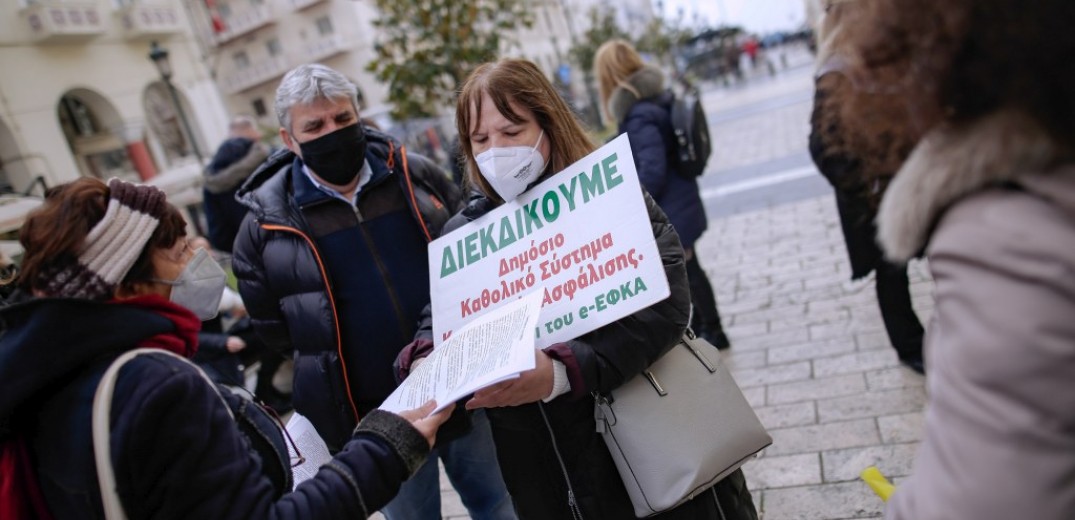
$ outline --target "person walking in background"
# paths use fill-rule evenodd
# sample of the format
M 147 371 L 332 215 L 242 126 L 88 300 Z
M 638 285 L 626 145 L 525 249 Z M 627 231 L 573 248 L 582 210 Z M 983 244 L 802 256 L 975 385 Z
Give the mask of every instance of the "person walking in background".
M 447 412 L 427 417 L 433 405 L 398 416 L 381 410 L 371 414 L 347 436 L 344 448 L 311 479 L 294 488 L 284 435 L 263 410 L 218 391 L 188 359 L 195 353 L 200 322 L 217 312 L 217 296 L 223 288 L 225 273 L 200 250 L 192 250 L 185 237 L 186 222 L 157 187 L 83 178 L 48 189 L 43 204 L 29 214 L 19 236 L 25 252 L 17 282 L 25 299 L 0 309 L 5 332 L 0 338 L 0 376 L 5 388 L 0 394 L 1 518 L 105 518 L 104 503 L 114 496 L 126 518 L 264 519 L 269 518 L 362 519 L 387 502 L 423 461 Z M 151 349 L 127 362 L 118 373 L 104 432 L 91 425 L 95 393 L 104 372 L 118 356 L 136 348 Z M 96 467 L 94 437 L 106 434 L 111 456 Z M 98 474 L 100 468 L 114 469 L 114 489 L 101 493 L 106 473 Z
M 618 125 L 618 133 L 628 134 L 640 181 L 671 221 L 677 232 L 684 249 L 693 310 L 690 326 L 698 335 L 722 350 L 731 344 L 723 330 L 713 289 L 694 249 L 695 243 L 706 229 L 708 223 L 697 180 L 677 172 L 676 141 L 671 120 L 671 108 L 675 95 L 665 87 L 665 76 L 657 67 L 644 64 L 640 55 L 628 42 L 616 39 L 605 43 L 595 53 L 594 68 L 600 86 L 601 98 L 607 117 Z
M 875 290 L 880 311 L 888 337 L 902 363 L 919 374 L 925 371 L 922 350 L 924 330 L 912 306 L 907 268 L 904 263 L 895 264 L 885 259 L 876 241 L 876 206 L 887 185 L 914 146 L 913 128 L 905 101 L 885 89 L 856 88 L 847 72 L 850 40 L 845 12 L 862 6 L 848 6 L 844 8 L 830 8 L 822 17 L 817 32 L 819 40 L 814 106 L 811 118 L 810 151 L 817 168 L 833 187 L 853 280 L 861 279 L 876 271 Z M 848 106 L 858 114 L 854 121 L 847 120 Z
M 206 220 L 208 225 L 208 238 L 213 248 L 231 254 L 234 241 L 247 209 L 234 198 L 239 187 L 271 153 L 271 148 L 267 143 L 263 142 L 255 120 L 248 116 L 236 116 L 229 125 L 229 138 L 222 143 L 203 172 L 203 200 Z
M 430 302 L 427 246 L 462 203 L 459 191 L 444 172 L 423 156 L 406 152 L 395 139 L 359 124 L 356 86 L 336 70 L 317 64 L 299 66 L 286 74 L 277 89 L 275 106 L 285 150 L 273 155 L 237 193 L 250 212 L 236 241 L 232 263 L 247 310 L 260 337 L 274 350 L 296 352 L 292 398 L 296 411 L 308 418 L 333 452 L 341 449 L 358 420 L 375 410 L 397 387 L 392 364 L 401 348 L 411 342 L 421 311 Z M 447 434 L 420 470 L 382 512 L 391 520 L 421 520 L 441 518 L 438 455 L 473 519 L 514 519 L 511 502 L 497 467 L 488 421 L 479 414 L 473 417 L 469 431 L 448 442 Z
M 879 0 L 832 4 L 829 11 L 850 17 L 843 25 L 849 32 L 849 75 L 863 88 L 889 90 L 909 108 L 915 147 L 884 192 L 878 215 L 878 236 L 888 258 L 903 263 L 925 247 L 935 284 L 935 309 L 925 343 L 929 400 L 922 439 L 910 476 L 898 486 L 885 511 L 888 520 L 1009 519 L 1063 520 L 1075 513 L 1075 263 L 1075 69 L 1070 62 L 1075 53 L 1075 4 L 1067 0 L 1020 1 L 1016 0 Z M 877 116 L 852 104 L 843 104 L 851 133 Z M 878 170 L 862 169 L 863 183 L 869 186 Z
M 479 390 L 465 405 L 468 410 L 486 410 L 491 421 L 500 465 L 520 518 L 542 520 L 586 518 L 590 520 L 635 518 L 634 510 L 609 451 L 595 425 L 593 392 L 609 393 L 643 370 L 681 339 L 691 310 L 683 253 L 676 232 L 652 198 L 643 194 L 671 293 L 668 299 L 572 340 L 535 351 L 536 368 L 522 373 L 518 378 Z M 444 226 L 445 234 L 471 222 L 588 155 L 596 149 L 569 107 L 537 66 L 526 60 L 505 59 L 479 66 L 464 83 L 457 104 L 457 128 L 467 168 L 468 182 L 476 190 L 467 207 Z M 758 518 L 742 472 L 737 470 L 718 484 L 675 509 L 654 517 L 664 519 Z M 402 352 L 397 364 L 404 376 L 432 347 L 432 321 L 427 311 L 414 342 Z M 514 161 L 488 160 L 514 156 Z

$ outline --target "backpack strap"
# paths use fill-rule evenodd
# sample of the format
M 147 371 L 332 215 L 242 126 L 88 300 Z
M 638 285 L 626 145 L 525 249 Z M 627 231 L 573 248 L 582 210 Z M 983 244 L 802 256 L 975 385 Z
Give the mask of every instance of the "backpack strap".
M 126 352 L 115 359 L 103 375 L 94 396 L 92 414 L 92 434 L 95 460 L 105 518 L 109 520 L 126 520 L 127 516 L 122 506 L 116 487 L 114 469 L 111 462 L 110 437 L 110 416 L 113 394 L 120 369 L 129 361 L 142 354 L 159 354 L 173 357 L 193 367 L 221 399 L 233 420 L 235 416 L 215 384 L 201 369 L 185 358 L 169 351 L 155 348 L 138 348 Z

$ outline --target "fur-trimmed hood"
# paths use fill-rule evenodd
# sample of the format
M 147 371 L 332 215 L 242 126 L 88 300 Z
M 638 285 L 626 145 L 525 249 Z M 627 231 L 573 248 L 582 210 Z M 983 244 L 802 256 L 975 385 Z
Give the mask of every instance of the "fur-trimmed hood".
M 1075 166 L 1064 165 L 1065 155 L 1062 149 L 1041 126 L 1028 116 L 1015 110 L 1001 110 L 972 125 L 959 128 L 938 128 L 925 135 L 908 158 L 888 187 L 881 203 L 877 220 L 878 240 L 890 259 L 903 262 L 916 255 L 926 243 L 937 221 L 946 209 L 961 198 L 989 187 L 1012 183 L 1051 201 L 1075 218 Z
M 607 108 L 614 121 L 618 123 L 623 121 L 629 110 L 637 101 L 655 96 L 664 91 L 664 75 L 659 68 L 649 65 L 645 65 L 626 79 L 627 86 L 621 85 L 616 87 L 610 96 Z

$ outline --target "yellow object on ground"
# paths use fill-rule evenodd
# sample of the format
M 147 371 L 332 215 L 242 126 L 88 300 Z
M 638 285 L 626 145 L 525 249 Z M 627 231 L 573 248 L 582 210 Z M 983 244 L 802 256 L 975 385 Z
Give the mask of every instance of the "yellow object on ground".
M 887 501 L 891 495 L 895 490 L 895 486 L 888 481 L 881 473 L 878 468 L 874 466 L 869 466 L 861 472 L 860 476 L 883 501 Z

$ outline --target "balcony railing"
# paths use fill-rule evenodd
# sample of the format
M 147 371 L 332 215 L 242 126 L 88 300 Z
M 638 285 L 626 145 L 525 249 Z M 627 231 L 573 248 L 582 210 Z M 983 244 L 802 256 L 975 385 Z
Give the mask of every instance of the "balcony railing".
M 275 23 L 274 13 L 269 5 L 261 5 L 242 11 L 233 13 L 224 20 L 225 26 L 225 30 L 213 36 L 213 41 L 218 45 L 220 45 L 265 26 Z
M 288 0 L 288 2 L 295 11 L 301 10 L 314 5 L 324 2 L 328 0 Z
M 75 1 L 39 0 L 20 11 L 29 25 L 35 40 L 39 42 L 76 42 L 90 39 L 105 33 L 108 27 L 97 1 Z
M 303 48 L 304 52 L 303 56 L 307 62 L 316 62 L 350 50 L 354 47 L 354 40 L 339 34 L 335 34 L 317 39 L 305 44 Z
M 144 39 L 160 37 L 180 33 L 183 29 L 181 17 L 176 7 L 167 5 L 136 4 L 120 9 L 119 14 L 124 32 L 128 39 Z
M 264 61 L 255 63 L 244 69 L 236 71 L 224 79 L 224 89 L 231 94 L 235 94 L 248 89 L 283 76 L 291 68 L 285 56 L 278 56 Z

